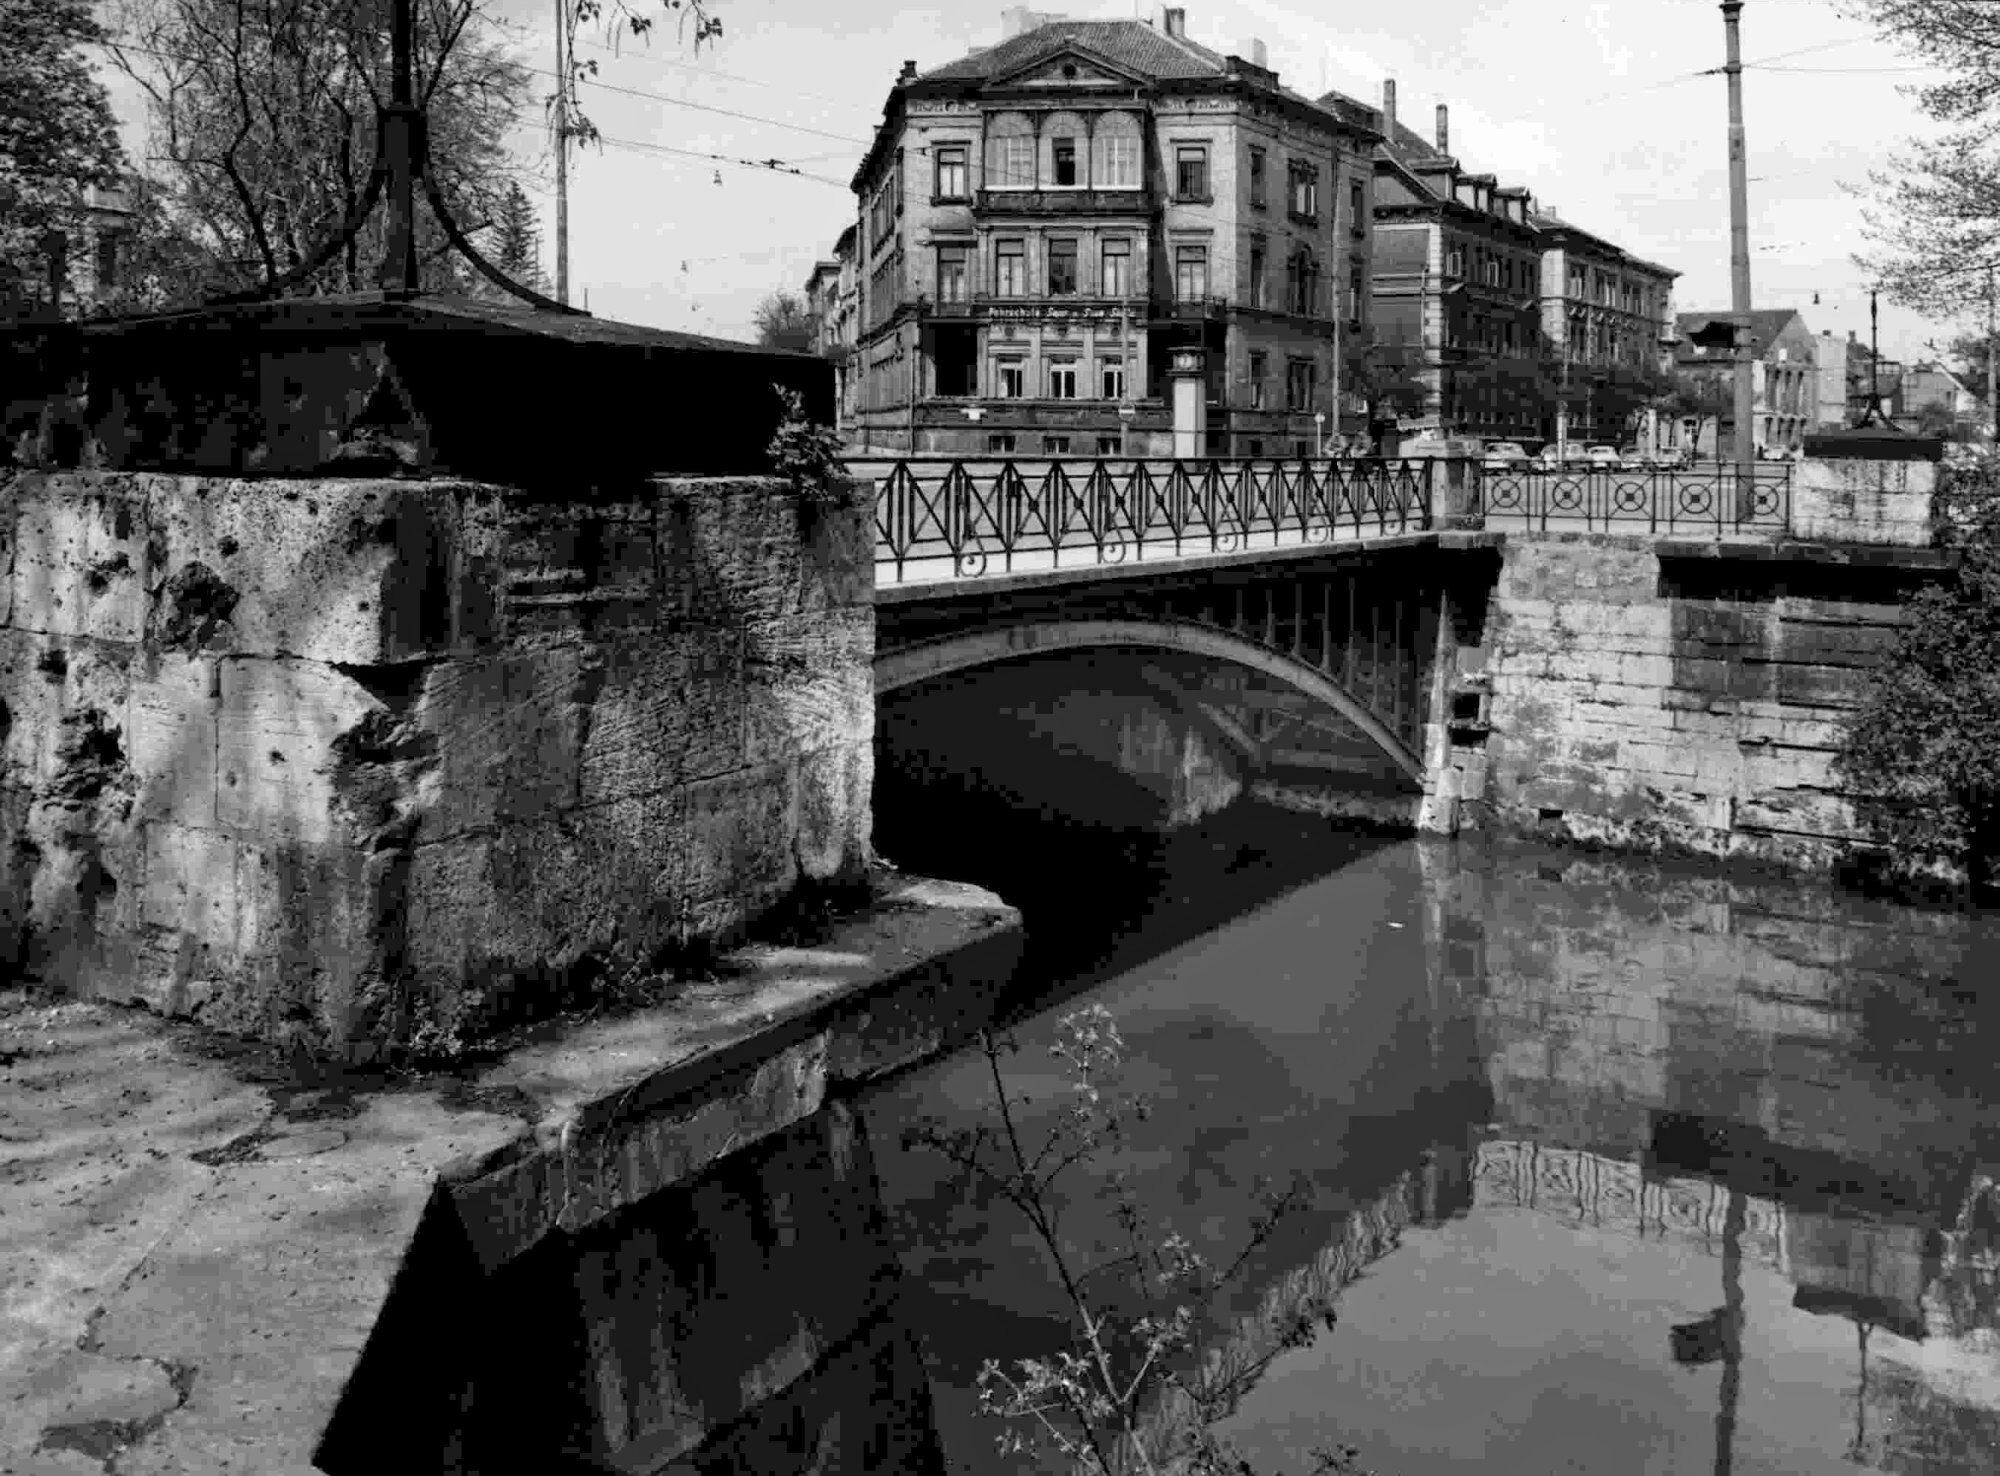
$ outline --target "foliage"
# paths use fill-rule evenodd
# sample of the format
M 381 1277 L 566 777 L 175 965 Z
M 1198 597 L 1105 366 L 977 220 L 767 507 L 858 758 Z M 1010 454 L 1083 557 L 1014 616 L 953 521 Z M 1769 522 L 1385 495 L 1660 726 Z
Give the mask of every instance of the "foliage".
M 154 226 L 206 253 L 208 282 L 236 290 L 274 283 L 334 236 L 362 198 L 376 152 L 376 108 L 389 94 L 389 35 L 372 0 L 121 0 L 114 62 L 141 86 L 148 103 L 151 155 L 158 161 L 161 214 Z M 489 28 L 477 0 L 416 0 L 416 89 L 427 111 L 430 159 L 447 208 L 468 234 L 497 222 L 516 169 L 503 140 L 532 97 L 528 73 Z M 296 289 L 303 295 L 374 287 L 386 246 L 387 212 L 378 208 L 348 247 Z M 474 280 L 470 266 L 453 253 L 427 208 L 417 210 L 418 247 L 431 285 L 465 291 Z
M 596 77 L 600 68 L 594 59 L 578 60 L 576 41 L 580 27 L 601 22 L 614 38 L 628 34 L 639 41 L 648 39 L 655 20 L 622 0 L 607 0 L 573 0 L 560 12 L 565 26 L 564 53 L 568 61 L 568 77 L 559 81 L 557 91 L 547 99 L 546 110 L 551 131 L 585 143 L 598 143 L 602 139 L 593 121 L 580 108 L 576 100 L 576 84 Z M 663 10 L 676 17 L 683 38 L 691 27 L 693 48 L 722 35 L 722 21 L 710 13 L 708 0 L 659 0 Z
M 1001 1452 L 1044 1464 L 1051 1456 L 1098 1476 L 1135 1472 L 1204 1476 L 1250 1472 L 1247 1462 L 1213 1431 L 1281 1352 L 1311 1344 L 1318 1325 L 1335 1321 L 1331 1303 L 1316 1300 L 1276 1329 L 1268 1352 L 1236 1365 L 1202 1356 L 1196 1341 L 1203 1317 L 1269 1238 L 1281 1219 L 1304 1204 L 1310 1186 L 1301 1179 L 1281 1192 L 1264 1192 L 1247 1241 L 1229 1265 L 1217 1272 L 1183 1237 L 1150 1228 L 1122 1180 L 1112 1180 L 1115 1221 L 1126 1242 L 1122 1251 L 1090 1266 L 1062 1230 L 1058 1185 L 1069 1171 L 1124 1143 L 1130 1124 L 1146 1119 L 1148 1104 L 1116 1087 L 1126 1048 L 1109 1011 L 1094 1005 L 1062 1017 L 1051 1051 L 1070 1076 L 1071 1101 L 1041 1142 L 1031 1143 L 1000 1067 L 1001 1053 L 1019 1046 L 983 1031 L 981 1039 L 994 1091 L 993 1122 L 955 1130 L 931 1120 L 912 1126 L 905 1140 L 935 1150 L 956 1167 L 971 1190 L 1000 1197 L 1029 1224 L 1074 1316 L 1072 1344 L 1045 1357 L 1019 1360 L 1010 1368 L 988 1359 L 978 1378 L 979 1409 L 1007 1426 L 997 1440 Z M 1361 1473 L 1353 1448 L 1313 1452 L 1315 1473 Z
M 1396 343 L 1386 344 L 1363 338 L 1348 348 L 1342 364 L 1342 391 L 1363 406 L 1370 434 L 1379 444 L 1401 419 L 1421 416 L 1429 406 L 1431 387 L 1423 376 L 1429 363 L 1421 346 Z
M 124 162 L 108 97 L 79 48 L 103 40 L 104 33 L 86 0 L 0 0 L 0 151 L 0 295 L 11 281 L 34 285 L 47 280 L 42 234 L 59 229 L 71 238 L 71 256 L 81 242 L 85 188 L 114 183 Z
M 763 346 L 803 352 L 813 351 L 817 335 L 816 326 L 804 300 L 794 294 L 780 291 L 769 295 L 757 307 L 754 317 L 757 343 Z
M 772 386 L 782 406 L 781 420 L 767 451 L 777 472 L 787 478 L 800 496 L 809 502 L 836 503 L 845 500 L 851 486 L 837 460 L 843 444 L 837 432 L 828 426 L 811 422 L 807 417 L 801 392 L 781 385 Z
M 1995 125 L 2000 123 L 2000 9 L 1986 0 L 1845 0 L 1851 14 L 1868 21 L 1910 58 L 1947 74 L 1944 81 L 1907 89 L 1927 117 L 1945 127 L 1935 138 L 1911 140 L 1888 170 L 1872 173 L 1873 207 L 1864 214 L 1874 250 L 1856 261 L 1879 279 L 1887 297 L 1936 318 L 1984 306 L 1993 268 L 2000 263 L 2000 151 L 1996 151 Z
M 545 283 L 540 264 L 540 232 L 533 206 L 518 181 L 509 180 L 500 198 L 497 220 L 493 228 L 494 246 L 490 257 L 494 265 L 516 282 L 535 290 L 544 290 Z M 499 292 L 498 288 L 488 284 L 490 291 Z
M 1730 371 L 1678 369 L 1672 373 L 1660 403 L 1661 414 L 1677 421 L 1694 420 L 1695 426 L 1691 444 L 1699 444 L 1704 427 L 1712 421 L 1719 431 L 1724 420 L 1734 414 L 1733 383 Z
M 1960 873 L 1975 894 L 1990 898 L 2000 887 L 2000 462 L 1990 453 L 1968 464 L 1941 465 L 1935 504 L 1938 542 L 1960 556 L 1953 582 L 1925 590 L 1910 602 L 1900 637 L 1843 726 L 1836 771 L 1856 796 L 1857 815 L 1881 846 L 1890 875 L 1909 881 L 1944 869 Z

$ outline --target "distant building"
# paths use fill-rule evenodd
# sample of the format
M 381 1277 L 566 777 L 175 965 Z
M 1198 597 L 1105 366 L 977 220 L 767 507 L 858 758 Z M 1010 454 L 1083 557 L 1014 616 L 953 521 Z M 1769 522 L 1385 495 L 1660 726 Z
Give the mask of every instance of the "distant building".
M 1952 371 L 1939 363 L 1920 361 L 1909 368 L 1900 378 L 1895 409 L 1898 422 L 1913 430 L 1923 428 L 1963 438 L 1982 416 L 1981 402 Z
M 1680 273 L 1630 253 L 1558 216 L 1552 206 L 1544 205 L 1529 215 L 1542 240 L 1540 291 L 1543 335 L 1570 375 L 1602 380 L 1620 373 L 1657 375 L 1673 335 L 1672 285 Z M 1593 402 L 1572 409 L 1567 431 L 1569 441 L 1621 443 L 1629 431 L 1624 424 L 1610 424 Z
M 1767 449 L 1800 450 L 1804 436 L 1821 424 L 1822 389 L 1817 360 L 1817 340 L 1794 309 L 1764 309 L 1751 313 L 1753 408 L 1753 444 L 1760 453 Z M 1727 312 L 1683 312 L 1676 318 L 1675 368 L 1684 373 L 1712 377 L 1726 385 L 1733 383 L 1735 349 L 1725 344 L 1702 345 L 1696 337 L 1710 337 L 1713 325 L 1733 322 Z M 1681 428 L 1700 456 L 1724 455 L 1735 442 L 1734 410 L 1703 422 L 1698 428 L 1687 422 Z
M 1822 330 L 1815 346 L 1817 381 L 1816 426 L 1823 430 L 1840 428 L 1849 424 L 1852 418 L 1848 382 L 1849 340 L 1838 337 L 1829 330 Z
M 1323 107 L 1282 86 L 1254 41 L 1247 57 L 1222 55 L 1188 38 L 1184 10 L 1170 8 L 1159 28 L 1137 21 L 1073 21 L 1017 9 L 1006 13 L 1001 42 L 924 73 L 907 62 L 857 174 L 855 438 L 880 450 L 1038 454 L 1167 454 L 1173 447 L 1167 393 L 1170 358 L 1193 362 L 1204 379 L 1208 454 L 1299 455 L 1334 430 L 1341 345 L 1366 331 L 1374 146 L 1382 135 L 1373 109 Z
M 1372 262 L 1372 313 L 1375 343 L 1386 358 L 1415 363 L 1427 391 L 1421 412 L 1403 419 L 1404 432 L 1528 440 L 1545 435 L 1543 409 L 1528 388 L 1543 347 L 1540 320 L 1542 241 L 1532 217 L 1533 200 L 1526 188 L 1500 185 L 1495 176 L 1465 171 L 1450 151 L 1447 109 L 1438 105 L 1434 144 L 1402 124 L 1396 113 L 1396 83 L 1383 83 L 1383 142 L 1376 151 Z M 1337 93 L 1321 98 L 1322 105 L 1345 100 Z
M 858 292 L 855 259 L 856 226 L 849 225 L 836 240 L 833 259 L 816 263 L 805 287 L 808 310 L 814 324 L 814 351 L 833 361 L 836 378 L 836 428 L 844 432 L 851 428 L 853 419 L 853 382 L 852 363 L 858 314 Z

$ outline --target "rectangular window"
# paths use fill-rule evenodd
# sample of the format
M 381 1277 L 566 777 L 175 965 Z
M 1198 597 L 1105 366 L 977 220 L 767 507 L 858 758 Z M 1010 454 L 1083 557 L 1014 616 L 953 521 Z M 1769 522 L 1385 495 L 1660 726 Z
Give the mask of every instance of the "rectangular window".
M 963 145 L 939 147 L 936 156 L 936 196 L 943 201 L 967 198 L 967 151 Z
M 939 303 L 965 303 L 969 297 L 969 248 L 962 245 L 937 247 L 937 299 Z
M 1079 184 L 1077 165 L 1077 147 L 1075 138 L 1059 137 L 1052 140 L 1053 183 L 1058 187 L 1073 187 Z
M 1209 195 L 1207 146 L 1203 145 L 1184 145 L 1177 145 L 1175 150 L 1176 172 L 1176 198 L 1183 200 L 1207 200 Z
M 987 450 L 989 454 L 1012 454 L 1016 448 L 1016 436 L 1010 433 L 994 433 L 987 436 Z
M 1018 399 L 1025 397 L 1025 359 L 1018 357 L 998 359 L 996 380 L 999 398 Z
M 1191 302 L 1201 300 L 1208 295 L 1207 250 L 1206 246 L 1181 246 L 1176 248 L 1175 269 L 1175 289 L 1177 301 Z
M 1362 266 L 1354 265 L 1350 269 L 1349 288 L 1348 319 L 1351 324 L 1358 324 L 1361 319 L 1364 276 Z
M 1253 146 L 1249 151 L 1249 203 L 1255 208 L 1265 208 L 1267 204 L 1266 163 L 1265 150 Z
M 1045 455 L 1055 456 L 1068 454 L 1071 442 L 1070 437 L 1061 435 L 1044 435 L 1043 440 L 1043 451 Z
M 1073 359 L 1053 359 L 1049 366 L 1049 399 L 1074 399 L 1078 397 L 1078 372 L 1077 361 Z
M 1122 356 L 1109 356 L 1099 359 L 1101 397 L 1107 400 L 1121 400 L 1125 393 L 1125 370 Z
M 1464 273 L 1464 254 L 1461 248 L 1454 248 L 1447 254 L 1446 265 L 1446 275 L 1450 277 L 1462 277 Z
M 1048 260 L 1048 291 L 1051 296 L 1074 295 L 1078 290 L 1078 241 L 1072 240 L 1051 240 L 1047 242 Z
M 1025 265 L 1025 242 L 1019 239 L 1007 240 L 996 241 L 996 265 L 995 288 L 997 295 L 1004 297 L 1023 297 L 1028 292 Z
M 1101 295 L 1109 297 L 1124 297 L 1130 292 L 1131 243 L 1128 238 L 1105 239 L 1101 245 L 1101 269 L 1099 291 Z
M 1315 310 L 1318 285 L 1318 267 L 1308 251 L 1301 249 L 1293 254 L 1288 263 L 1287 298 L 1287 311 L 1298 316 L 1312 316 Z
M 1261 308 L 1266 306 L 1265 278 L 1266 274 L 1266 247 L 1262 239 L 1253 239 L 1249 255 L 1249 302 L 1252 307 Z
M 1119 436 L 1113 435 L 1099 435 L 1096 439 L 1097 455 L 1102 456 L 1116 456 L 1121 454 L 1121 440 Z
M 990 189 L 1026 189 L 1034 186 L 1034 141 L 1031 136 L 1023 134 L 991 137 L 987 140 L 987 154 L 985 186 Z
M 1099 164 L 1094 181 L 1096 187 L 1102 189 L 1137 189 L 1140 185 L 1140 140 L 1136 135 L 1099 133 L 1095 142 Z
M 1260 410 L 1266 408 L 1266 381 L 1268 369 L 1267 354 L 1261 351 L 1252 351 L 1249 355 L 1249 396 L 1250 408 Z
M 1302 161 L 1291 161 L 1288 167 L 1289 177 L 1289 212 L 1292 217 L 1303 220 L 1317 220 L 1317 167 Z
M 1350 232 L 1357 237 L 1366 235 L 1367 227 L 1364 185 L 1360 180 L 1350 180 Z
M 1313 408 L 1315 365 L 1311 360 L 1292 359 L 1287 361 L 1287 409 L 1294 411 L 1305 411 Z

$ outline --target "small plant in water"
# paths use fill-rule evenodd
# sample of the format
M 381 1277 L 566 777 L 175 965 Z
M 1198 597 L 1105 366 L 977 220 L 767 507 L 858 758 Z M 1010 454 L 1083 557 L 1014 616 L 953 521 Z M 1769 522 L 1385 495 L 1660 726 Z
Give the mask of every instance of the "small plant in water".
M 1025 1138 L 1020 1095 L 1009 1095 L 1000 1055 L 1020 1049 L 1013 1039 L 982 1031 L 981 1042 L 993 1084 L 993 1120 L 968 1129 L 921 1121 L 906 1132 L 904 1141 L 936 1150 L 956 1166 L 969 1184 L 999 1196 L 1023 1216 L 1048 1258 L 1072 1315 L 1071 1344 L 1040 1358 L 986 1362 L 978 1376 L 978 1408 L 1007 1427 L 996 1439 L 1001 1453 L 1043 1462 L 1052 1456 L 1094 1476 L 1252 1476 L 1254 1468 L 1215 1431 L 1280 1352 L 1309 1345 L 1320 1325 L 1334 1325 L 1332 1302 L 1320 1298 L 1287 1317 L 1262 1355 L 1240 1362 L 1205 1355 L 1195 1342 L 1204 1315 L 1288 1214 L 1304 1206 L 1311 1186 L 1301 1177 L 1280 1192 L 1261 1187 L 1247 1240 L 1227 1266 L 1218 1271 L 1182 1236 L 1149 1224 L 1121 1175 L 1106 1178 L 1122 1248 L 1092 1263 L 1061 1231 L 1059 1179 L 1124 1142 L 1129 1125 L 1148 1116 L 1146 1101 L 1116 1089 L 1126 1049 L 1109 1011 L 1094 1005 L 1061 1017 L 1052 1051 L 1069 1076 L 1071 1102 L 1038 1144 Z M 1366 1476 L 1353 1448 L 1311 1451 L 1310 1472 Z

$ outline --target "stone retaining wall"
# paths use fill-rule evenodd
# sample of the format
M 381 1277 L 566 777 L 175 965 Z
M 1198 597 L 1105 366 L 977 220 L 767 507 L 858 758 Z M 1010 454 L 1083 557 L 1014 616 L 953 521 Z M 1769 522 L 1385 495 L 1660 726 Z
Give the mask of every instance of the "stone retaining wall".
M 433 1045 L 547 1005 L 548 987 L 639 962 L 671 945 L 726 938 L 804 879 L 849 878 L 867 863 L 872 729 L 872 549 L 862 509 L 801 504 L 785 483 L 753 478 L 659 481 L 638 496 L 583 505 L 533 501 L 495 486 L 439 480 L 234 480 L 155 474 L 28 473 L 0 490 L 0 961 L 101 996 L 130 998 L 225 1029 L 363 1060 L 413 1036 Z
M 1858 544 L 1927 547 L 1932 543 L 1931 502 L 1941 465 L 1924 460 L 1807 459 L 1796 464 L 1792 494 L 1792 532 L 1796 538 Z

